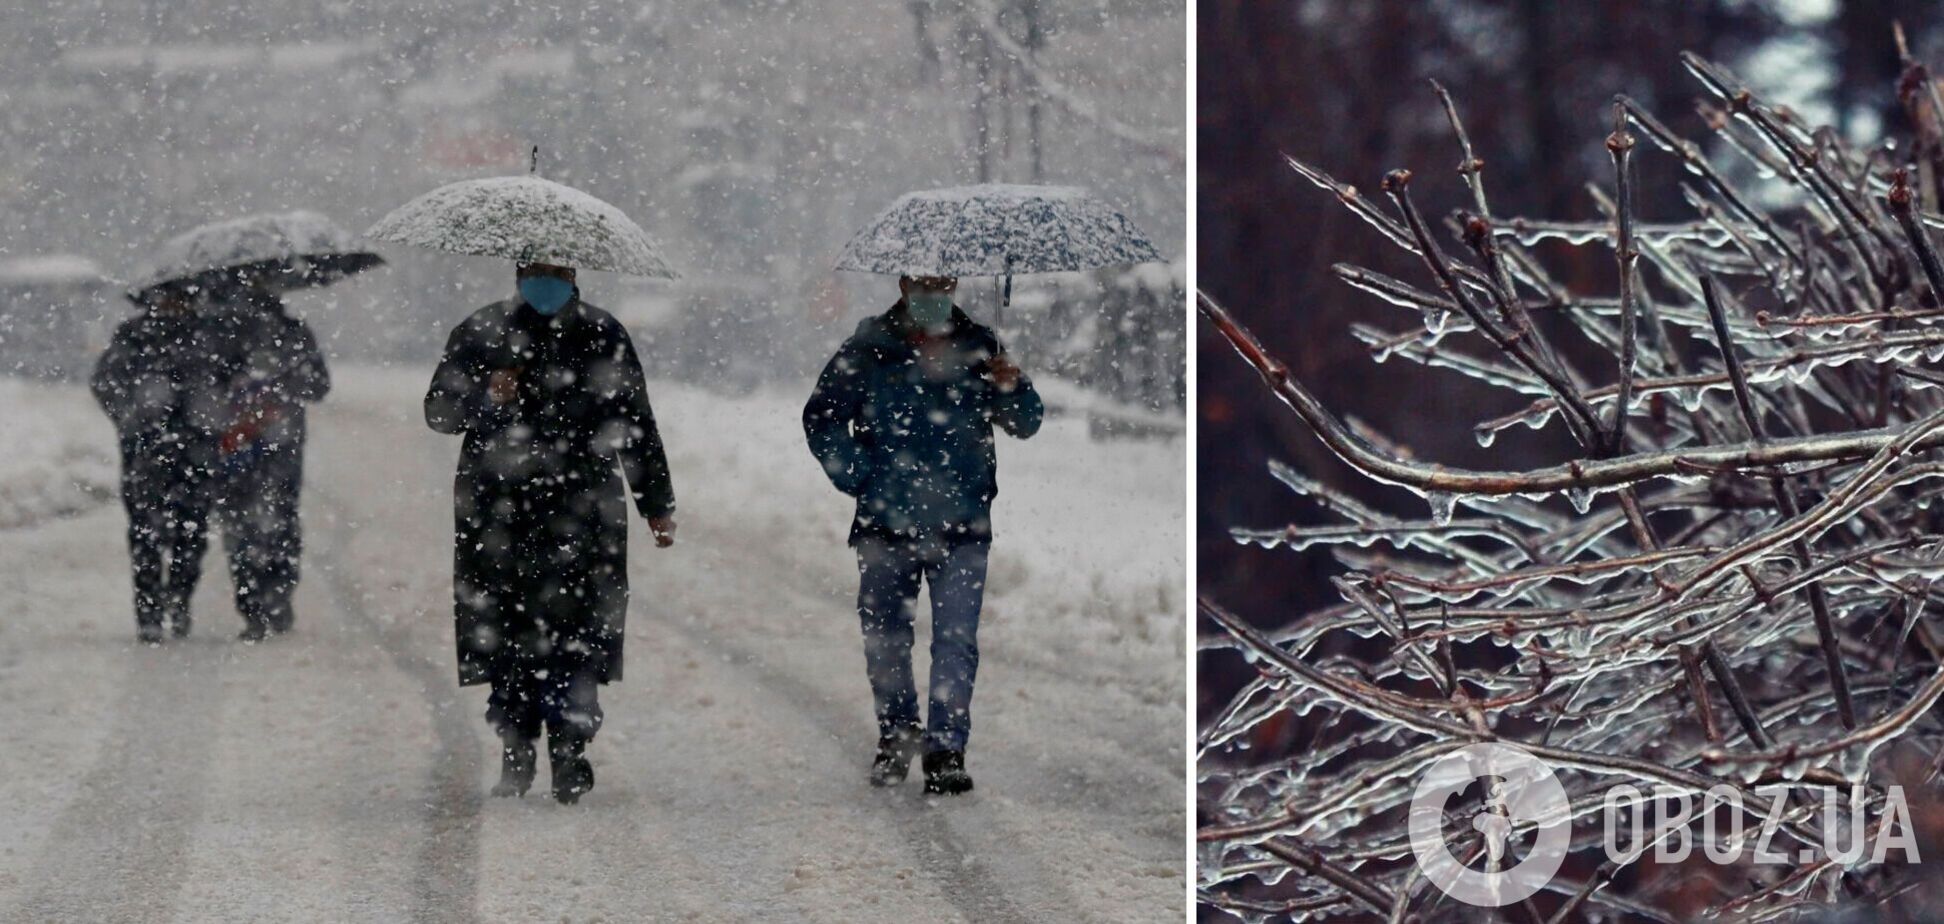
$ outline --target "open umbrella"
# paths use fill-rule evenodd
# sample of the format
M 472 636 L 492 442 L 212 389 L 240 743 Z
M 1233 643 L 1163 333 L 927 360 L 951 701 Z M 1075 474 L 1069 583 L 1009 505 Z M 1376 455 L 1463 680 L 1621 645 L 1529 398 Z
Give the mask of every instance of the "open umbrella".
M 284 291 L 327 284 L 383 264 L 381 256 L 361 247 L 350 232 L 314 211 L 298 210 L 279 213 L 266 213 L 206 224 L 170 238 L 159 247 L 127 294 L 138 302 L 163 285 L 196 286 L 212 283 L 229 274 L 250 274 L 275 289 Z
M 1010 301 L 1011 277 L 1016 274 L 1071 271 L 1162 260 L 1157 248 L 1125 216 L 1079 187 L 985 184 L 911 192 L 900 197 L 855 235 L 838 258 L 836 270 L 916 276 L 1004 276 L 1006 281 L 1002 305 Z
M 452 253 L 499 257 L 525 263 L 540 263 L 658 278 L 678 278 L 657 242 L 616 207 L 582 191 L 536 176 L 513 176 L 468 180 L 448 184 L 418 197 L 389 213 L 365 233 L 371 238 Z

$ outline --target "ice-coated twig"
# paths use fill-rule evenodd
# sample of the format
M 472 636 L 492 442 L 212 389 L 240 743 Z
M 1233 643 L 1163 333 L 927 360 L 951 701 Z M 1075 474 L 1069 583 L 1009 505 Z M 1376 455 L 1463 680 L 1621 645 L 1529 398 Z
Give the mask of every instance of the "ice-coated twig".
M 1757 442 L 1766 442 L 1766 435 L 1739 359 L 1713 277 L 1702 278 L 1704 300 L 1714 325 L 1718 348 L 1750 438 Z M 1825 654 L 1825 667 L 1831 680 L 1841 720 L 1846 728 L 1855 728 L 1856 717 L 1846 672 L 1824 590 L 1819 582 L 1807 586 L 1819 642 Z M 1771 479 L 1779 510 L 1784 519 L 1799 516 L 1801 511 L 1794 491 L 1785 478 L 1777 477 Z M 1807 543 L 1799 537 L 1792 541 L 1791 547 L 1800 566 L 1811 567 L 1812 559 Z
M 1659 477 L 1684 476 L 1683 462 L 1734 467 L 1766 467 L 1795 463 L 1858 459 L 1873 455 L 1902 436 L 1902 427 L 1823 434 L 1770 442 L 1764 445 L 1740 443 L 1706 447 L 1645 451 L 1609 459 L 1577 461 L 1526 471 L 1473 471 L 1419 463 L 1390 456 L 1354 434 L 1294 377 L 1286 365 L 1266 352 L 1258 340 L 1205 292 L 1196 293 L 1201 312 L 1273 389 L 1333 450 L 1367 475 L 1383 482 L 1450 494 L 1542 495 L 1631 484 Z M 1930 449 L 1944 442 L 1944 435 L 1932 434 L 1913 448 Z
M 1810 744 L 1794 743 L 1784 748 L 1751 753 L 1713 750 L 1702 754 L 1705 761 L 1712 763 L 1786 762 L 1836 753 L 1861 744 L 1880 741 L 1897 736 L 1921 718 L 1944 694 L 1944 671 L 1936 672 L 1911 700 L 1876 723 L 1855 730 L 1850 734 L 1829 741 Z
M 1520 327 L 1512 315 L 1496 321 L 1470 298 L 1442 251 L 1433 240 L 1409 193 L 1410 173 L 1404 170 L 1394 170 L 1385 176 L 1383 187 L 1396 204 L 1417 246 L 1417 251 L 1438 279 L 1448 295 L 1479 331 L 1552 389 L 1556 398 L 1571 412 L 1567 422 L 1582 444 L 1591 445 L 1598 431 L 1597 420 L 1579 395 L 1578 387 L 1566 377 L 1564 371 L 1546 360 L 1546 351 L 1534 343 L 1534 330 L 1528 326 Z M 1508 329 L 1500 324 L 1516 325 Z
M 1383 178 L 1394 213 L 1314 166 L 1289 162 L 1437 280 L 1422 286 L 1347 263 L 1333 269 L 1349 285 L 1405 311 L 1352 326 L 1352 337 L 1378 362 L 1398 356 L 1436 375 L 1455 372 L 1524 408 L 1473 426 L 1481 445 L 1516 427 L 1565 426 L 1578 442 L 1568 457 L 1535 467 L 1477 470 L 1433 463 L 1375 425 L 1340 418 L 1208 291 L 1196 293 L 1200 314 L 1325 446 L 1373 482 L 1415 492 L 1432 514 L 1419 520 L 1279 465 L 1271 473 L 1330 515 L 1328 522 L 1235 523 L 1233 535 L 1276 556 L 1326 546 L 1344 573 L 1330 580 L 1336 601 L 1269 628 L 1256 628 L 1204 596 L 1198 651 L 1240 653 L 1256 674 L 1201 730 L 1201 893 L 1209 904 L 1305 919 L 1360 915 L 1430 922 L 1466 919 L 1424 883 L 1403 825 L 1418 776 L 1461 744 L 1514 743 L 1550 765 L 1573 797 L 1571 850 L 1583 878 L 1559 878 L 1509 919 L 1573 921 L 1596 905 L 1625 920 L 1685 919 L 1598 856 L 1599 796 L 1614 781 L 1697 793 L 1724 784 L 1742 793 L 1749 818 L 1780 811 L 1782 837 L 1813 847 L 1827 834 L 1809 798 L 1770 803 L 1755 787 L 1864 788 L 1852 804 L 1872 831 L 1883 828 L 1891 752 L 1926 754 L 1931 780 L 1944 771 L 1944 646 L 1930 620 L 1944 600 L 1944 389 L 1944 263 L 1931 240 L 1944 162 L 1944 102 L 1927 72 L 1906 59 L 1903 93 L 1922 143 L 1861 149 L 1762 100 L 1722 67 L 1689 59 L 1711 100 L 1700 107 L 1732 155 L 1749 157 L 1792 195 L 1738 188 L 1692 143 L 1622 96 L 1612 104 L 1613 186 L 1589 188 L 1595 222 L 1493 217 L 1482 184 L 1483 159 L 1443 86 L 1433 88 L 1458 145 L 1468 202 L 1432 231 L 1402 169 Z M 1848 869 L 1807 861 L 1768 877 L 1712 873 L 1705 914 L 1772 920 L 1798 912 L 1817 896 L 1884 902 L 1910 889 L 1910 869 L 1866 861 Z M 1634 161 L 1665 152 L 1700 180 L 1675 190 L 1692 215 L 1643 223 L 1632 205 L 1653 173 Z M 1609 292 L 1568 290 L 1536 257 L 1587 248 L 1617 267 Z M 1589 385 L 1560 359 L 1616 370 L 1611 383 Z M 1449 845 L 1459 857 L 1483 857 L 1482 838 L 1464 833 Z M 1545 340 L 1532 317 L 1560 318 Z M 1799 202 L 1772 214 L 1755 202 Z
M 1607 138 L 1606 145 L 1615 166 L 1616 182 L 1616 254 L 1622 338 L 1615 398 L 1610 421 L 1604 433 L 1604 455 L 1620 455 L 1624 451 L 1626 421 L 1638 358 L 1639 324 L 1635 293 L 1635 267 L 1638 257 L 1634 244 L 1632 223 L 1633 199 L 1630 178 L 1630 157 L 1635 141 L 1625 128 L 1625 108 L 1616 103 L 1614 107 L 1614 130 Z

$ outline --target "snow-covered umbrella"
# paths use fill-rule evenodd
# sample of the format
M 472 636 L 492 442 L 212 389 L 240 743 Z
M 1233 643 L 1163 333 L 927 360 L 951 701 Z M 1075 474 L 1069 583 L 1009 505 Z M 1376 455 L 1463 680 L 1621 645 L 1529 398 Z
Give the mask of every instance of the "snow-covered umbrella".
M 260 214 L 206 224 L 168 239 L 152 254 L 146 268 L 129 290 L 129 297 L 138 302 L 164 285 L 208 285 L 226 275 L 248 275 L 279 291 L 326 285 L 384 263 L 383 258 L 360 245 L 353 234 L 315 211 L 298 210 Z
M 1074 271 L 1163 260 L 1153 243 L 1121 213 L 1079 187 L 1001 184 L 986 184 L 911 192 L 901 196 L 853 237 L 837 260 L 836 270 L 914 276 L 1003 276 L 1006 280 L 1004 301 L 1010 302 L 1011 277 L 1018 274 Z
M 660 245 L 618 208 L 578 189 L 535 176 L 507 176 L 453 182 L 418 197 L 389 213 L 366 232 L 367 237 L 451 253 L 499 257 L 522 263 L 539 263 L 657 278 L 677 278 Z

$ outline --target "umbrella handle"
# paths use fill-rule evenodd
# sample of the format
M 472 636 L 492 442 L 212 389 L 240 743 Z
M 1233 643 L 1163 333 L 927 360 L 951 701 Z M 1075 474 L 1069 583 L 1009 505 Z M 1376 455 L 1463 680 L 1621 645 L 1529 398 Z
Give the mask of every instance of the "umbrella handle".
M 1012 271 L 1015 261 L 1014 255 L 1007 253 L 1005 259 L 1005 266 L 1004 291 L 1002 300 L 1005 305 L 1009 306 L 1012 292 L 1013 275 Z
M 1012 289 L 1012 276 L 1009 272 L 1003 278 L 1000 303 L 995 310 L 994 323 L 995 328 L 1003 327 L 1005 310 L 1010 304 Z

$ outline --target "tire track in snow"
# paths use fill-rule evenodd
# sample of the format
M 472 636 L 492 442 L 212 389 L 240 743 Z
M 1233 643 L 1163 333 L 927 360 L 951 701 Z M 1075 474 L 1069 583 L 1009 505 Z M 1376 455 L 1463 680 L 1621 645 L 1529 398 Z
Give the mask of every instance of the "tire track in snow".
M 432 717 L 437 749 L 424 809 L 424 840 L 419 849 L 413 879 L 416 891 L 412 920 L 437 924 L 466 924 L 477 920 L 479 844 L 483 798 L 480 789 L 481 760 L 479 743 L 462 714 L 456 682 L 441 665 L 418 655 L 409 632 L 400 625 L 375 619 L 364 605 L 364 590 L 349 573 L 337 550 L 345 545 L 354 520 L 348 507 L 324 489 L 312 489 L 325 508 L 328 542 L 316 552 L 333 600 L 351 620 L 379 640 L 395 667 L 418 686 Z
M 928 884 L 963 920 L 1013 922 L 1040 920 L 1060 908 L 1072 915 L 1085 907 L 1056 875 L 1029 877 L 1036 891 L 1025 902 L 1008 892 L 1003 852 L 1014 849 L 1015 826 L 989 815 L 1004 805 L 979 805 L 977 797 L 945 805 L 917 795 L 915 781 L 893 792 L 877 792 L 864 786 L 862 763 L 841 759 L 865 755 L 834 743 L 829 745 L 840 773 L 856 771 L 857 807 L 881 820 L 929 880 Z M 685 639 L 693 650 L 711 652 L 752 682 L 750 686 L 820 731 L 817 740 L 849 741 L 870 725 L 847 707 L 852 698 L 834 698 L 822 683 L 824 671 L 809 679 L 785 673 L 779 664 L 765 662 L 765 649 L 757 639 L 741 643 L 703 623 L 664 616 L 653 621 Z M 820 612 L 848 606 L 784 579 L 764 581 L 751 595 L 763 609 L 774 609 L 779 601 L 763 594 L 780 592 L 786 600 Z M 1179 792 L 1178 766 L 1149 759 L 1145 742 L 1120 757 L 1151 765 L 1152 772 L 1167 779 L 1169 794 Z M 685 529 L 704 549 L 727 550 L 741 547 L 740 537 L 703 527 L 704 535 Z M 735 580 L 731 573 L 750 573 L 747 561 L 730 570 L 725 559 L 713 562 L 691 578 Z M 637 843 L 650 818 L 624 813 L 608 821 L 621 827 Z M 391 428 L 402 422 L 360 408 L 340 406 L 332 410 Z M 1007 660 L 1014 669 L 1055 676 L 1053 664 Z M 753 569 L 758 573 L 788 574 L 794 571 L 771 550 L 770 567 Z M 1115 722 L 1104 722 L 1102 746 L 1121 743 Z M 443 669 L 435 669 L 437 676 L 430 689 L 456 689 Z M 1052 774 L 1082 782 L 1070 766 L 1047 768 Z M 428 452 L 441 471 L 451 465 L 448 452 Z M 970 835 L 953 829 L 955 811 L 970 828 Z M 990 851 L 1003 862 L 995 865 L 977 851 Z M 634 609 L 630 617 L 642 620 L 650 615 Z
M 470 920 L 476 905 L 480 796 L 478 790 L 478 747 L 468 726 L 455 719 L 450 692 L 443 699 L 436 691 L 457 689 L 442 669 L 407 654 L 411 646 L 402 633 L 380 624 L 364 611 L 358 599 L 358 588 L 347 579 L 334 554 L 325 557 L 325 570 L 347 613 L 379 636 L 402 670 L 420 680 L 435 711 L 440 745 L 438 805 L 467 804 L 464 834 L 467 919 L 429 919 L 420 908 L 417 920 Z M 864 799 L 892 821 L 925 870 L 934 875 L 938 888 L 966 920 L 980 924 L 1025 924 L 1035 920 L 1009 899 L 989 867 L 973 859 L 959 839 L 915 797 L 894 803 Z M 697 647 L 724 655 L 733 664 L 754 676 L 759 686 L 839 740 L 855 733 L 854 721 L 826 705 L 830 700 L 810 685 L 768 669 L 750 650 L 696 624 L 664 619 L 660 624 L 685 636 Z M 321 488 L 316 493 L 330 511 L 332 553 L 349 527 L 349 508 Z M 422 855 L 416 880 L 423 885 L 440 874 L 440 860 L 457 858 Z M 453 832 L 439 832 L 435 808 L 434 832 L 426 847 L 434 849 Z M 456 781 L 448 768 L 456 759 L 468 760 L 469 767 Z M 792 587 L 792 595 L 807 601 L 815 598 Z M 828 601 L 816 600 L 821 609 Z
M 1137 704 L 1115 703 L 1112 715 L 1104 715 L 1090 723 L 1089 733 L 1098 737 L 1103 748 L 1111 744 L 1113 760 L 1118 764 L 1137 768 L 1149 774 L 1173 795 L 1182 787 L 1183 754 L 1178 750 L 1168 754 L 1158 746 L 1152 730 L 1159 728 L 1173 729 L 1179 713 L 1166 716 L 1159 725 Z M 1123 673 L 1106 673 L 1093 677 L 1066 667 L 1058 659 L 1042 656 L 1023 646 L 995 646 L 982 639 L 983 664 L 1002 665 L 1009 674 L 1035 676 L 1040 683 L 1090 691 L 1102 685 L 1130 688 L 1139 683 Z M 816 591 L 793 582 L 778 587 L 795 603 L 814 611 L 837 610 L 854 619 L 854 591 L 840 595 Z M 806 567 L 803 561 L 793 558 L 781 564 L 775 573 L 786 573 Z M 1103 708 L 1096 697 L 1091 700 L 1094 710 Z M 846 577 L 854 583 L 856 575 L 847 573 Z M 1077 772 L 1069 766 L 1064 772 Z
M 951 869 L 967 869 L 972 853 L 967 840 L 992 844 L 995 849 L 1017 848 L 1020 834 L 991 804 L 954 816 L 945 803 L 928 807 L 931 797 L 913 797 L 894 806 L 892 813 L 906 837 L 927 861 L 943 860 L 952 864 Z M 1138 746 L 1114 731 L 1121 728 L 1120 721 L 1108 721 L 1091 730 L 1102 737 L 1101 746 L 1123 748 L 1109 765 L 1056 761 L 1043 767 L 1045 779 L 1061 778 L 1090 812 L 1101 815 L 1116 813 L 1136 815 L 1142 810 L 1106 794 L 1117 789 L 1145 788 L 1131 781 L 1128 787 L 1102 786 L 1098 776 L 1101 766 L 1116 767 L 1129 776 L 1152 774 L 1159 782 L 1160 804 L 1171 805 L 1180 788 L 1180 776 L 1164 770 L 1160 759 L 1150 755 L 1153 742 L 1140 738 Z M 697 624 L 664 623 L 725 655 L 733 664 L 757 668 L 757 682 L 777 693 L 804 715 L 812 718 L 830 737 L 841 740 L 855 734 L 856 723 L 814 686 L 766 667 L 756 655 Z M 981 908 L 978 890 L 965 890 L 956 875 L 942 876 L 948 896 L 973 920 L 1042 920 L 1044 908 L 1024 912 L 997 887 L 1002 875 L 980 865 L 974 874 L 998 899 L 1000 907 L 1012 909 L 1005 918 L 992 917 L 995 913 Z M 835 601 L 798 584 L 785 583 L 775 588 L 791 602 L 813 612 L 829 610 L 835 605 L 851 613 L 849 600 Z M 1063 914 L 1077 914 L 1092 908 L 1074 896 L 1061 877 L 1039 880 Z M 1045 665 L 988 658 L 988 663 L 1042 675 L 1044 679 L 1066 682 Z M 940 813 L 916 817 L 904 809 L 913 808 Z M 962 903 L 952 887 L 968 894 L 968 901 Z M 1167 843 L 1171 852 L 1178 844 L 1179 833 Z M 970 831 L 954 831 L 955 818 Z M 927 864 L 934 872 L 948 869 L 943 865 Z M 869 698 L 859 682 L 860 695 Z M 914 778 L 922 772 L 914 765 Z
M 925 870 L 932 874 L 945 897 L 969 921 L 1025 924 L 1036 919 L 1024 913 L 1008 896 L 989 867 L 974 858 L 942 819 L 929 813 L 946 809 L 926 806 L 920 797 L 891 802 L 862 800 L 884 810 Z M 857 723 L 829 706 L 829 699 L 815 687 L 771 669 L 750 650 L 694 624 L 670 620 L 661 623 L 702 649 L 721 655 L 729 663 L 746 671 L 756 684 L 839 740 L 856 735 Z M 914 777 L 922 772 L 914 765 Z M 873 791 L 863 796 L 881 795 Z
M 601 824 L 620 828 L 619 844 L 677 844 L 691 829 L 683 826 L 683 808 L 658 801 L 653 788 L 632 792 L 609 781 L 588 800 L 605 800 L 618 792 L 629 793 L 647 812 L 647 817 L 626 810 L 609 811 L 588 820 L 587 832 L 602 830 Z M 428 433 L 414 423 L 352 404 L 331 404 L 326 420 L 343 421 L 342 426 L 368 426 L 386 430 L 402 430 L 425 450 L 420 455 L 427 469 L 424 476 L 449 485 L 454 460 L 443 441 L 424 438 Z M 474 782 L 467 792 L 474 807 L 470 869 L 474 881 L 472 898 L 465 903 L 472 920 L 487 920 L 481 915 L 493 913 L 488 897 L 478 894 L 477 878 L 487 864 L 492 810 Z M 653 919 L 709 920 L 718 917 L 710 901 L 683 893 L 656 894 Z M 534 791 L 519 802 L 538 801 L 540 805 L 510 805 L 500 814 L 503 823 L 521 824 L 535 821 L 524 814 L 530 811 L 560 811 L 549 794 L 543 744 L 542 763 Z M 449 700 L 464 696 L 447 667 L 422 658 L 418 663 L 429 670 L 421 686 L 427 691 L 444 690 Z M 666 863 L 700 880 L 707 869 L 687 849 L 675 849 L 661 854 Z M 334 540 L 351 526 L 349 508 L 326 489 L 317 488 L 338 528 Z M 471 726 L 465 714 L 448 724 L 443 720 L 448 710 L 438 713 L 441 727 L 451 723 L 461 740 L 467 740 Z M 395 656 L 407 648 L 388 637 L 383 644 Z M 465 744 L 464 753 L 478 755 L 478 744 Z M 365 618 L 362 608 L 345 607 L 354 617 Z M 645 822 L 674 822 L 652 831 Z M 438 552 L 449 555 L 450 532 Z M 440 505 L 441 516 L 449 517 L 449 503 Z M 477 768 L 458 775 L 462 777 L 479 775 Z M 424 881 L 423 869 L 414 880 Z M 636 908 L 628 914 L 648 913 Z M 419 672 L 407 672 L 416 681 Z M 449 557 L 439 559 L 449 567 Z M 618 724 L 611 714 L 609 725 Z M 431 919 L 421 912 L 420 919 Z
M 7 918 L 12 921 L 144 922 L 173 919 L 194 829 L 203 812 L 210 739 L 220 725 L 224 669 L 232 653 L 190 641 L 153 649 L 137 647 L 130 651 L 126 677 L 103 750 L 79 784 L 75 798 L 55 822 L 30 877 L 30 891 Z

